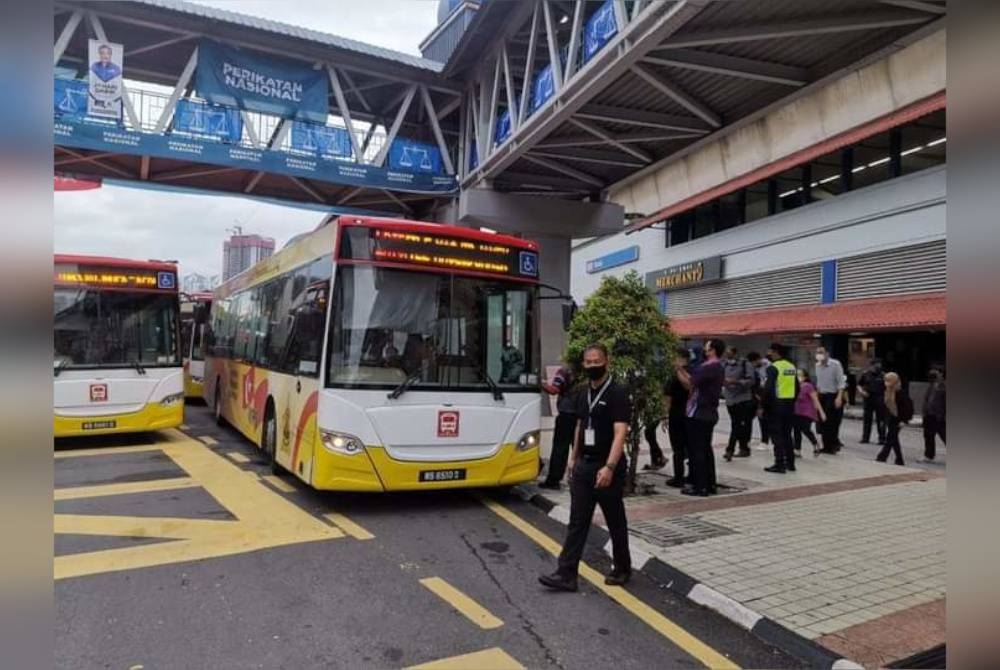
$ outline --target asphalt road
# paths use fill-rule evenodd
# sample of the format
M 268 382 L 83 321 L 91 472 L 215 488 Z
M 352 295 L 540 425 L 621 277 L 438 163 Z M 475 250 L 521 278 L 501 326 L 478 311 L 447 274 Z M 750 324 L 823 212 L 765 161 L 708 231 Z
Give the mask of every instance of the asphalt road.
M 801 667 L 798 662 L 712 612 L 666 592 L 640 574 L 624 589 L 601 590 L 581 579 L 580 593 L 550 593 L 537 583 L 537 574 L 553 570 L 552 541 L 562 541 L 562 527 L 528 504 L 503 491 L 370 495 L 316 493 L 289 477 L 272 480 L 251 446 L 233 430 L 216 427 L 206 407 L 188 407 L 186 429 L 142 438 L 94 439 L 56 444 L 56 666 L 62 668 L 397 668 L 437 662 L 440 668 L 574 668 Z M 595 544 L 584 560 L 603 574 L 609 564 Z

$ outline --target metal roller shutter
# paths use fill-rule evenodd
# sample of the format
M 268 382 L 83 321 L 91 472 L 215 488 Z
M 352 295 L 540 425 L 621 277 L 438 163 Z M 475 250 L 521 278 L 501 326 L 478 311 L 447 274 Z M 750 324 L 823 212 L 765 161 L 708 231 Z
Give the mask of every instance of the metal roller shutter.
M 793 305 L 818 303 L 820 299 L 821 269 L 819 264 L 785 269 L 727 280 L 719 283 L 667 292 L 667 316 L 681 316 Z
M 939 241 L 882 251 L 838 260 L 837 301 L 896 295 L 940 291 L 946 290 L 946 248 L 944 239 Z

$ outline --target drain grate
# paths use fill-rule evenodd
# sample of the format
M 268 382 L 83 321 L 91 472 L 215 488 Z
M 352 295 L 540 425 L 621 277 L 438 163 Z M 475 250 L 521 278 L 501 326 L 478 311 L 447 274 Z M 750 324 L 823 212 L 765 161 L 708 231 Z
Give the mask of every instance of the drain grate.
M 736 531 L 721 525 L 709 522 L 693 516 L 684 516 L 675 518 L 652 521 L 640 521 L 629 524 L 629 530 L 651 544 L 662 547 L 674 546 L 734 534 Z

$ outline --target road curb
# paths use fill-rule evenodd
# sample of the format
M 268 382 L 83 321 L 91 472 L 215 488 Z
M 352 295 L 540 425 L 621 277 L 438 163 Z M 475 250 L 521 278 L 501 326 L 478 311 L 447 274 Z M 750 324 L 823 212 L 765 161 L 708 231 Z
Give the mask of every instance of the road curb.
M 802 661 L 809 667 L 828 668 L 835 670 L 864 670 L 862 666 L 802 636 L 703 583 L 652 555 L 639 570 L 665 588 L 702 606 L 709 608 L 741 627 L 749 631 L 764 642 L 780 649 Z M 566 525 L 569 518 L 569 508 L 552 501 L 532 485 L 514 487 L 516 494 L 522 499 L 545 512 L 549 517 Z M 608 552 L 609 535 L 605 529 L 594 524 L 591 533 Z

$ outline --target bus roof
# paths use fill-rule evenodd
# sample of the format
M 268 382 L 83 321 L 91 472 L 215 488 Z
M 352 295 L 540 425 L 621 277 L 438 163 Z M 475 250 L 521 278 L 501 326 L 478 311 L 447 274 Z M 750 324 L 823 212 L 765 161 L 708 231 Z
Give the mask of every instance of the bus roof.
M 54 254 L 54 263 L 89 265 L 96 265 L 108 267 L 116 267 L 168 271 L 177 272 L 177 262 L 146 260 L 147 261 L 134 260 L 111 257 L 64 254 Z

